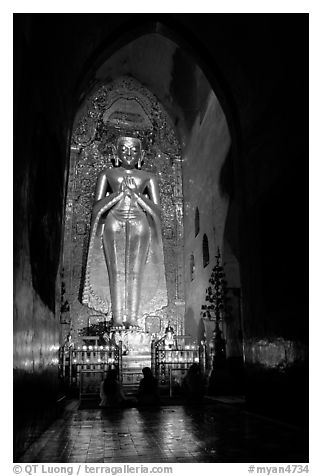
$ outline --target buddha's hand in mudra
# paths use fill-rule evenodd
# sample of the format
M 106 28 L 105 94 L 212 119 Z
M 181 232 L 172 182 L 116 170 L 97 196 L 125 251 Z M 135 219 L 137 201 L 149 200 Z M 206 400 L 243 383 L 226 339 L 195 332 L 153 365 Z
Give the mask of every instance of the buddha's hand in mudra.
M 120 188 L 122 192 L 124 192 L 125 195 L 130 197 L 134 194 L 132 193 L 137 193 L 137 187 L 134 178 L 129 176 L 125 176 L 123 180 Z

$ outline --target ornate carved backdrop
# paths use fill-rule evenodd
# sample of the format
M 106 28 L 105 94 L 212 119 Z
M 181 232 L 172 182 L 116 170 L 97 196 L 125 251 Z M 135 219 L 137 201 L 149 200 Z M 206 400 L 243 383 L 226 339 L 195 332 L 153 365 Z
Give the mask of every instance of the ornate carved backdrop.
M 120 134 L 124 135 L 131 134 L 141 138 L 146 152 L 142 168 L 156 174 L 159 182 L 162 218 L 162 231 L 166 277 L 169 305 L 157 314 L 161 316 L 161 333 L 170 319 L 179 334 L 183 332 L 183 208 L 182 185 L 181 150 L 169 117 L 155 96 L 146 88 L 132 78 L 123 77 L 109 83 L 101 85 L 86 101 L 75 120 L 72 138 L 65 220 L 63 271 L 64 294 L 61 299 L 68 302 L 70 310 L 65 312 L 64 321 L 71 322 L 71 331 L 75 341 L 78 337 L 78 331 L 88 325 L 89 318 L 93 324 L 93 311 L 81 304 L 80 300 L 84 279 L 91 213 L 97 176 L 104 168 L 113 166 L 112 161 L 113 156 L 112 145 Z M 103 320 L 105 315 L 100 316 L 95 313 L 95 320 Z

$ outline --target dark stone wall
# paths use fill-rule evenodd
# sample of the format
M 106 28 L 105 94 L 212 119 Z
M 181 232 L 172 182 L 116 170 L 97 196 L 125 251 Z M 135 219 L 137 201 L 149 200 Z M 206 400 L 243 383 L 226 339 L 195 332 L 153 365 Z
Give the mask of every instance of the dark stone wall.
M 224 110 L 232 139 L 231 152 L 222 168 L 221 191 L 228 194 L 230 202 L 225 234 L 225 241 L 239 262 L 242 293 L 242 318 L 245 367 L 244 388 L 250 408 L 303 423 L 307 421 L 308 405 L 307 367 L 308 363 L 307 235 L 308 185 L 308 15 L 215 15 L 207 22 L 205 17 L 187 15 L 179 19 L 185 27 L 190 27 L 196 37 L 195 52 Z M 192 25 L 199 18 L 203 28 L 199 31 L 193 30 Z
M 63 392 L 58 379 L 58 350 L 60 342 L 60 266 L 66 160 L 66 146 L 68 138 L 69 116 L 63 103 L 67 92 L 56 80 L 54 64 L 50 63 L 50 46 L 42 43 L 34 27 L 34 19 L 30 15 L 15 16 L 14 57 L 15 94 L 14 99 L 14 175 L 13 194 L 14 216 L 14 421 L 14 459 L 18 458 L 21 453 L 57 414 Z
M 16 455 L 28 444 L 29 429 L 44 426 L 55 413 L 60 392 L 55 361 L 59 341 L 60 257 L 69 136 L 74 115 L 82 99 L 95 83 L 95 72 L 104 59 L 141 33 L 158 32 L 169 36 L 198 61 L 218 97 L 227 119 L 232 140 L 231 195 L 232 216 L 239 216 L 234 227 L 238 245 L 229 243 L 240 264 L 243 295 L 243 320 L 248 381 L 248 401 L 263 409 L 285 408 L 291 400 L 291 414 L 306 413 L 305 399 L 307 392 L 306 350 L 308 321 L 306 292 L 307 286 L 306 246 L 308 155 L 308 15 L 300 14 L 229 15 L 169 14 L 162 15 L 106 14 L 14 14 L 14 21 L 14 211 L 14 290 L 14 347 L 16 408 Z M 188 100 L 186 92 L 176 98 L 180 105 Z M 182 59 L 178 53 L 176 64 L 179 68 Z M 44 402 L 42 411 L 38 412 L 40 400 Z M 194 118 L 186 120 L 187 129 Z M 282 360 L 279 355 L 283 350 L 286 357 Z M 179 91 L 178 86 L 174 80 L 173 89 Z

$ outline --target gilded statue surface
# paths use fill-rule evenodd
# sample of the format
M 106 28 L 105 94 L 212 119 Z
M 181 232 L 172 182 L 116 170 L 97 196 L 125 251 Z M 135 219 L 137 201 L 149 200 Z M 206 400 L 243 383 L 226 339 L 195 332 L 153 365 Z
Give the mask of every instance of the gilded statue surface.
M 119 137 L 117 141 L 115 167 L 103 170 L 98 177 L 92 214 L 89 246 L 82 302 L 97 311 L 107 314 L 112 313 L 114 325 L 141 326 L 143 315 L 153 314 L 158 310 L 167 305 L 167 298 L 161 230 L 160 203 L 158 185 L 155 175 L 141 169 L 144 153 L 140 139 L 129 137 Z

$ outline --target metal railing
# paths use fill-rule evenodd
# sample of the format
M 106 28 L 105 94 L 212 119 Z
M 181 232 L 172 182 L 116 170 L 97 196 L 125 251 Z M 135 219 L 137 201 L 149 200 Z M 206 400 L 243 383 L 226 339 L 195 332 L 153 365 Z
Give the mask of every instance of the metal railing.
M 91 372 L 96 372 L 100 371 L 105 373 L 112 368 L 118 370 L 120 380 L 121 379 L 122 365 L 122 346 L 120 342 L 118 346 L 114 342 L 104 346 L 92 345 L 86 345 L 75 348 L 71 345 L 69 348 L 63 347 L 60 350 L 60 356 L 59 360 L 60 364 L 60 375 L 70 389 L 74 387 L 79 388 L 80 384 L 80 374 L 84 371 Z

